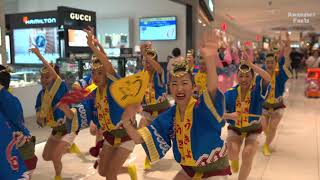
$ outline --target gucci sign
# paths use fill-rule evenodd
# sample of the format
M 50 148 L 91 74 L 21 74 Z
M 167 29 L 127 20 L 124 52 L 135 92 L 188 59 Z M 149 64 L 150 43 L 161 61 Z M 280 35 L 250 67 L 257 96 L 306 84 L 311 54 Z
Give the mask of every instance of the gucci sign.
M 72 13 L 74 12 L 70 13 L 70 19 L 75 20 L 82 21 L 91 22 L 91 18 L 92 19 L 90 15 L 81 14 L 77 13 Z

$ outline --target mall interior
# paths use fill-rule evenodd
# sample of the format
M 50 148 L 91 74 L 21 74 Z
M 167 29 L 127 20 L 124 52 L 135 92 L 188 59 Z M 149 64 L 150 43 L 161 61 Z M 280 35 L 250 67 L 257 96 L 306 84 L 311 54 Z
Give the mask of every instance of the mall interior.
M 320 99 L 320 0 L 314 0 L 174 0 L 0 0 L 0 108 L 1 132 L 10 131 L 10 136 L 0 133 L 7 141 L 1 141 L 0 180 L 28 179 L 37 180 L 116 180 L 167 180 L 171 179 L 287 180 L 320 180 L 320 124 L 319 119 Z M 100 111 L 98 96 L 100 89 L 96 74 L 100 71 L 107 74 L 107 88 L 111 78 L 115 88 L 117 82 L 130 77 L 139 78 L 140 88 L 145 90 L 139 101 L 143 109 L 135 114 L 136 128 L 122 118 L 120 112 L 127 112 L 131 104 L 120 105 L 116 92 L 110 88 L 104 96 L 108 106 L 107 113 Z M 173 74 L 182 67 L 179 61 L 189 63 L 185 68 L 192 67 L 195 84 L 193 115 L 188 114 L 188 106 L 184 116 L 191 116 L 191 128 L 177 117 L 179 102 L 179 91 L 188 85 L 176 85 L 180 76 Z M 55 126 L 38 124 L 42 111 L 52 114 L 44 115 L 47 123 L 52 115 Z M 238 97 L 245 85 L 244 79 L 252 77 L 248 93 Z M 57 126 L 66 128 L 68 132 L 57 138 L 54 133 Z M 50 85 L 44 86 L 46 74 L 57 75 Z M 63 105 L 74 108 L 71 120 L 63 109 Z M 90 117 L 83 101 L 93 102 Z M 173 135 L 161 126 L 168 122 L 173 130 Z M 56 110 L 63 113 L 62 121 L 57 121 Z M 97 89 L 90 92 L 95 98 L 85 93 L 95 84 Z M 135 83 L 126 86 L 128 91 L 135 91 Z M 30 169 L 30 154 L 37 158 Z M 3 82 L 9 74 L 10 83 L 7 88 Z M 200 93 L 199 77 L 205 89 Z M 60 87 L 54 88 L 58 79 L 62 80 Z M 120 137 L 111 133 L 116 131 L 125 134 Z M 179 135 L 179 122 L 185 127 Z M 21 126 L 28 130 L 27 135 L 20 131 Z M 161 109 L 163 102 L 168 102 L 167 109 Z M 63 84 L 66 92 L 58 96 Z M 157 88 L 165 88 L 159 96 Z M 80 128 L 73 132 L 74 123 Z M 76 116 L 79 120 L 79 125 L 73 120 Z M 147 127 L 141 126 L 147 118 Z M 151 113 L 144 113 L 149 106 Z M 249 131 L 250 128 L 258 128 L 254 132 Z M 31 136 L 37 138 L 32 144 Z M 155 81 L 149 80 L 151 74 Z M 67 124 L 72 121 L 71 129 Z M 256 74 L 251 77 L 249 71 Z M 261 83 L 254 84 L 260 78 Z M 208 54 L 214 54 L 210 59 Z M 11 107 L 18 107 L 18 111 Z M 104 129 L 104 122 L 108 129 Z

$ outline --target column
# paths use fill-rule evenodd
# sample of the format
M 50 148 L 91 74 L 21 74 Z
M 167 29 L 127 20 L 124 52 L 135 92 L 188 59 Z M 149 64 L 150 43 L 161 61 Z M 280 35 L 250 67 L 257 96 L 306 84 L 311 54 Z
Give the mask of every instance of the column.
M 4 0 L 0 0 L 0 22 L 1 36 L 0 34 L 1 40 L 0 38 L 1 43 L 0 44 L 1 44 L 0 49 L 0 61 L 2 61 L 2 64 L 6 64 L 6 60 L 5 43 L 5 30 L 6 32 L 5 25 L 5 16 L 4 7 L 5 3 Z

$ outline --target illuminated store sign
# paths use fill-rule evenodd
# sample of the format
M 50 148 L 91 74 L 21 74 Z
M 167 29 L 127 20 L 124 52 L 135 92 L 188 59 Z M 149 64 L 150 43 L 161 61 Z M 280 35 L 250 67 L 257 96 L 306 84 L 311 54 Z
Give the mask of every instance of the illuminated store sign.
M 28 25 L 46 24 L 53 24 L 57 23 L 57 22 L 56 18 L 43 18 L 29 19 L 29 17 L 28 16 L 24 16 L 23 18 L 23 22 Z
M 89 15 L 82 14 L 76 13 L 72 13 L 74 12 L 70 13 L 70 19 L 75 20 L 83 21 L 90 22 L 91 22 L 91 16 Z

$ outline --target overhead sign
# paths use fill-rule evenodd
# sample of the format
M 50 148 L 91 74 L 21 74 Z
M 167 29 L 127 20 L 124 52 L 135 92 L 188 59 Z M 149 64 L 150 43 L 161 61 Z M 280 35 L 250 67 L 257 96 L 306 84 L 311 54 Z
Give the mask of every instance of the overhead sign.
M 59 25 L 63 25 L 65 29 L 70 29 L 68 28 L 77 29 L 81 29 L 89 27 L 87 26 L 95 27 L 96 25 L 96 14 L 94 11 L 90 11 L 79 9 L 62 6 L 59 6 L 58 9 L 58 14 L 59 18 L 58 23 Z
M 25 24 L 30 25 L 34 25 L 41 24 L 45 25 L 46 24 L 53 24 L 57 23 L 57 22 L 56 18 L 52 17 L 53 18 L 37 18 L 31 19 L 27 16 L 24 16 L 22 20 Z
M 39 12 L 27 13 L 11 14 L 7 14 L 6 17 L 6 28 L 9 29 L 18 29 L 23 28 L 21 29 L 30 28 L 49 27 L 54 27 L 58 25 L 58 22 L 57 11 L 47 11 L 45 12 Z
M 91 15 L 84 14 L 72 12 L 70 14 L 70 19 L 75 20 L 82 21 L 91 22 Z

